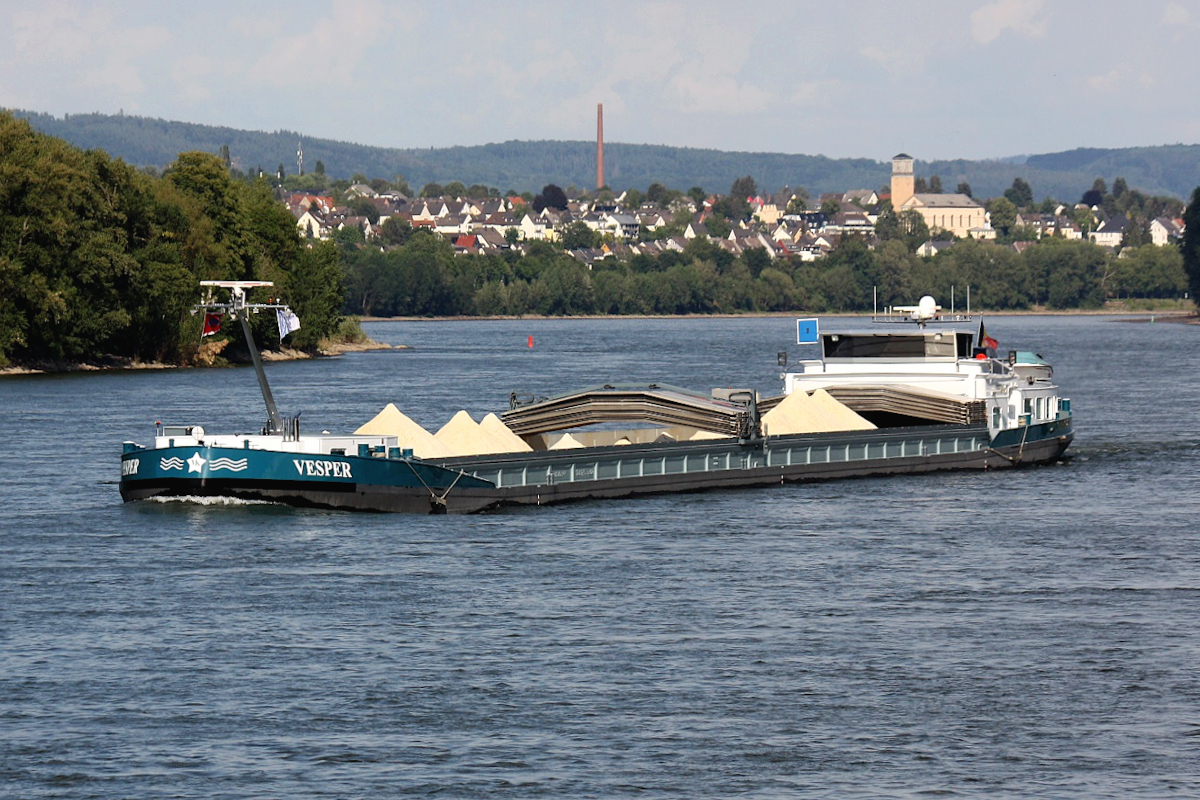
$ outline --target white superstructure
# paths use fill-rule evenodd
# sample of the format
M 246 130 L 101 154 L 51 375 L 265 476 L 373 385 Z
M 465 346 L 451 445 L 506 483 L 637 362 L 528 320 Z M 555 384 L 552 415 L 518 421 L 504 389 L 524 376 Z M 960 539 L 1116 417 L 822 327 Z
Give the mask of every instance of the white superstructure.
M 840 399 L 855 398 L 860 406 L 865 403 L 861 398 L 901 394 L 909 401 L 904 409 L 915 412 L 913 424 L 921 424 L 919 409 L 924 399 L 933 404 L 957 403 L 967 408 L 972 421 L 986 421 L 993 436 L 998 432 L 1053 421 L 1069 416 L 1069 400 L 1060 397 L 1058 388 L 1052 381 L 1052 367 L 1033 353 L 1009 351 L 1007 359 L 997 358 L 992 350 L 975 346 L 975 331 L 909 327 L 901 331 L 893 330 L 820 334 L 821 359 L 798 362 L 801 370 L 784 373 L 784 392 L 826 390 Z M 885 408 L 881 406 L 866 410 L 897 415 L 896 405 Z

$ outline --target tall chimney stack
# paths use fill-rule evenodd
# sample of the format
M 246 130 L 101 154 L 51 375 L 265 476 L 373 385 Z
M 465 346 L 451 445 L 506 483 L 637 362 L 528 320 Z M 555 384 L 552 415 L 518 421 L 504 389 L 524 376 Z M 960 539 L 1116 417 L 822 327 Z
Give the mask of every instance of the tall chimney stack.
M 605 185 L 604 170 L 604 152 L 603 129 L 603 107 L 601 102 L 597 108 L 597 168 L 596 187 L 598 190 Z

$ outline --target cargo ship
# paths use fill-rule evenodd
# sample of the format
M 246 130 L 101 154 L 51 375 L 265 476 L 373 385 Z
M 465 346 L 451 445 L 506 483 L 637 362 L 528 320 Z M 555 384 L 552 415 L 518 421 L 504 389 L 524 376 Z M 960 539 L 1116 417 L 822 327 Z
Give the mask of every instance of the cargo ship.
M 160 425 L 151 444 L 123 443 L 120 488 L 122 499 L 230 497 L 308 507 L 384 512 L 470 513 L 505 507 L 858 477 L 968 469 L 985 470 L 1053 463 L 1061 458 L 1073 439 L 1070 400 L 1059 393 L 1051 365 L 1033 352 L 1010 350 L 1001 358 L 995 341 L 968 315 L 944 314 L 931 298 L 875 316 L 873 328 L 856 332 L 820 332 L 817 319 L 797 322 L 798 340 L 816 353 L 789 370 L 785 353 L 780 353 L 782 393 L 765 398 L 753 389 L 718 389 L 703 393 L 664 384 L 604 384 L 537 399 L 510 394 L 508 409 L 477 422 L 461 411 L 436 433 L 427 432 L 391 404 L 350 435 L 302 434 L 298 419 L 279 416 L 247 320 L 247 314 L 280 306 L 248 303 L 245 292 L 264 282 L 204 282 L 231 294 L 227 303 L 206 299 L 197 309 L 226 313 L 241 321 L 269 417 L 257 434 L 214 434 L 195 424 Z

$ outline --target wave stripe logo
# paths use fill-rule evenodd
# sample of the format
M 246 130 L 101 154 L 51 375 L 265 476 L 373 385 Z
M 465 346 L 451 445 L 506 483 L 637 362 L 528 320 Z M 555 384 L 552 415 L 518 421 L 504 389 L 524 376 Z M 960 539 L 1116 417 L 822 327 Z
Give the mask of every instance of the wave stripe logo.
M 209 471 L 225 470 L 237 472 L 243 471 L 247 469 L 248 465 L 246 458 L 235 460 L 225 457 L 214 459 L 209 462 Z
M 160 469 L 165 470 L 182 470 L 185 462 L 181 459 L 177 457 L 160 459 Z

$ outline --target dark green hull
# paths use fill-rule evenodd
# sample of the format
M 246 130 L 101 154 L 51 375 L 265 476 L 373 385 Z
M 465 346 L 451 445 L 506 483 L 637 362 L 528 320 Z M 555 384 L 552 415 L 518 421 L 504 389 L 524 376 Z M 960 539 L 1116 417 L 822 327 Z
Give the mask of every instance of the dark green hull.
M 416 513 L 470 513 L 507 505 L 539 505 L 578 500 L 782 484 L 792 482 L 967 469 L 995 469 L 1054 462 L 1061 457 L 1074 437 L 1069 416 L 1059 420 L 1002 433 L 993 439 L 982 425 L 944 425 L 774 437 L 750 442 L 719 440 L 606 447 L 444 459 L 434 463 L 417 459 L 314 455 L 224 448 L 184 447 L 129 450 L 122 458 L 121 495 L 127 501 L 166 496 L 226 496 L 319 508 Z

